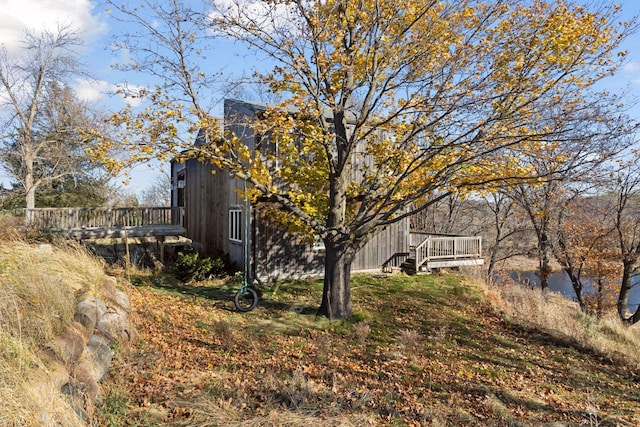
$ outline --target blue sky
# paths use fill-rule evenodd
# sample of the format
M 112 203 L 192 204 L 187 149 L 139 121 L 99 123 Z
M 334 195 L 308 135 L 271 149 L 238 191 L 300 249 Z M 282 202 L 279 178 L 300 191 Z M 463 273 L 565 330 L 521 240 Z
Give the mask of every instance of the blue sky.
M 109 95 L 123 79 L 123 75 L 113 70 L 112 65 L 123 60 L 107 49 L 107 45 L 112 35 L 124 32 L 124 28 L 109 17 L 100 1 L 84 0 L 0 0 L 0 41 L 10 52 L 16 51 L 21 35 L 26 29 L 36 31 L 45 28 L 54 29 L 60 23 L 69 24 L 77 30 L 85 42 L 79 53 L 87 69 L 96 77 L 98 81 L 76 81 L 75 90 L 82 98 L 97 103 L 106 109 L 117 109 L 125 106 L 125 101 L 121 98 Z M 605 82 L 607 89 L 614 93 L 625 88 L 634 96 L 640 99 L 640 34 L 635 34 L 622 45 L 628 52 L 628 62 L 615 77 Z M 138 166 L 132 173 L 131 183 L 125 190 L 137 193 L 152 183 L 160 174 L 159 169 L 162 165 Z M 622 7 L 622 20 L 640 13 L 640 2 L 636 0 L 620 0 L 616 2 Z M 218 61 L 223 57 L 230 62 L 234 52 L 226 51 L 215 54 Z M 632 114 L 640 120 L 640 106 L 632 109 Z M 0 183 L 7 183 L 7 177 L 0 171 Z

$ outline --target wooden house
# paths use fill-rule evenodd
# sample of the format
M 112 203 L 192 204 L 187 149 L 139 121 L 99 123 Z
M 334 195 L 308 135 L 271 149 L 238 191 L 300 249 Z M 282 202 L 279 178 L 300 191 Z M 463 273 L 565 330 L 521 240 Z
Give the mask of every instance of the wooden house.
M 295 234 L 289 233 L 280 225 L 272 221 L 267 213 L 270 207 L 267 202 L 247 203 L 238 190 L 244 189 L 245 182 L 234 177 L 227 171 L 215 170 L 215 166 L 192 159 L 181 162 L 173 162 L 171 166 L 172 186 L 172 207 L 184 207 L 184 217 L 182 223 L 186 231 L 186 235 L 202 253 L 208 256 L 227 256 L 233 264 L 242 267 L 246 259 L 249 275 L 263 281 L 305 277 L 322 276 L 324 268 L 324 257 L 321 244 L 311 242 Z M 353 270 L 379 270 L 390 262 L 401 263 L 408 254 L 410 242 L 409 221 L 403 220 L 386 228 L 374 237 L 357 255 L 352 265 Z M 224 116 L 222 121 L 225 132 L 231 132 L 243 140 L 248 147 L 253 150 L 260 138 L 253 132 L 251 124 L 266 107 L 262 104 L 227 99 L 224 104 Z M 206 144 L 201 135 L 195 143 Z

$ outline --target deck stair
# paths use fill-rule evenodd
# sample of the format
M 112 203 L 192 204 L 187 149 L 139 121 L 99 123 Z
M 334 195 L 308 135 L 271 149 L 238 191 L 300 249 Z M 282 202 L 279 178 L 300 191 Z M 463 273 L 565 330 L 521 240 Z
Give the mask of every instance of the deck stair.
M 401 264 L 401 269 L 408 274 L 412 274 L 423 273 L 442 268 L 456 268 L 462 266 L 476 266 L 483 265 L 484 261 L 481 256 L 482 248 L 482 240 L 481 236 L 464 236 L 454 235 L 432 234 L 420 232 L 411 232 L 411 244 L 408 258 Z

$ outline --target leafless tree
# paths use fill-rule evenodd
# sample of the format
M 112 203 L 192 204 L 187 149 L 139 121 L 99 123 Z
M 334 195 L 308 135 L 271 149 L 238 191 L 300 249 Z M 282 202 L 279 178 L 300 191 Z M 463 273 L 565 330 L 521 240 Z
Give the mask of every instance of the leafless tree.
M 69 85 L 72 79 L 87 75 L 81 71 L 73 49 L 80 45 L 80 39 L 69 27 L 61 26 L 55 32 L 45 31 L 39 34 L 25 33 L 22 49 L 16 56 L 11 56 L 4 46 L 0 51 L 0 103 L 4 111 L 1 124 L 2 134 L 0 141 L 0 161 L 4 167 L 23 189 L 27 208 L 35 208 L 36 190 L 42 186 L 86 170 L 88 157 L 84 152 L 84 137 L 80 129 L 87 129 L 98 120 L 85 104 L 77 99 Z
M 620 317 L 625 322 L 634 324 L 640 321 L 640 305 L 632 313 L 629 308 L 629 296 L 633 285 L 633 280 L 638 277 L 640 270 L 640 172 L 637 163 L 637 159 L 633 159 L 626 167 L 619 171 L 613 183 L 615 198 L 615 230 L 618 239 L 620 260 L 622 264 L 622 274 L 619 294 L 617 304 L 617 310 Z
M 171 177 L 166 172 L 162 172 L 151 184 L 140 193 L 140 206 L 152 206 L 154 207 L 170 206 L 171 202 Z
M 514 257 L 528 254 L 530 247 L 532 231 L 529 227 L 524 213 L 517 203 L 502 190 L 497 190 L 481 197 L 484 202 L 487 222 L 489 226 L 485 231 L 484 246 L 488 252 L 487 273 L 487 278 L 492 281 L 497 266 L 501 262 Z
M 514 153 L 523 167 L 530 168 L 541 179 L 537 182 L 526 182 L 513 186 L 509 193 L 510 197 L 517 202 L 525 212 L 535 233 L 537 241 L 538 273 L 542 289 L 547 289 L 549 285 L 548 281 L 552 271 L 553 250 L 554 226 L 566 204 L 575 195 L 573 189 L 590 184 L 601 172 L 598 168 L 606 162 L 614 160 L 616 156 L 633 145 L 635 125 L 628 117 L 612 114 L 606 106 L 598 104 L 597 100 L 592 104 L 567 114 L 566 120 L 544 119 L 537 124 L 542 128 L 549 129 L 550 138 L 542 144 L 534 144 L 534 151 L 525 145 L 517 147 Z

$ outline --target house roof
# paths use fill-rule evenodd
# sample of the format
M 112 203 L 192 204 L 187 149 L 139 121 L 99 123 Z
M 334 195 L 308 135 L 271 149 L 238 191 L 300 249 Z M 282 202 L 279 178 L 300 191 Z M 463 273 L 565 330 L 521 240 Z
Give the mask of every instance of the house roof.
M 263 112 L 270 108 L 277 107 L 272 104 L 234 99 L 225 99 L 224 103 L 226 112 L 227 107 L 252 113 Z M 346 111 L 347 123 L 353 123 L 357 117 L 352 112 Z M 331 111 L 327 109 L 324 114 L 325 119 L 331 123 L 333 120 L 333 115 Z M 286 107 L 286 111 L 293 114 L 300 110 L 292 105 L 291 106 Z
M 265 111 L 270 108 L 274 108 L 276 106 L 272 104 L 251 101 L 247 101 L 235 99 L 230 98 L 224 100 L 225 112 L 229 108 L 238 109 L 253 112 L 261 112 Z M 286 108 L 288 112 L 293 113 L 297 112 L 299 110 L 291 106 L 290 108 Z

